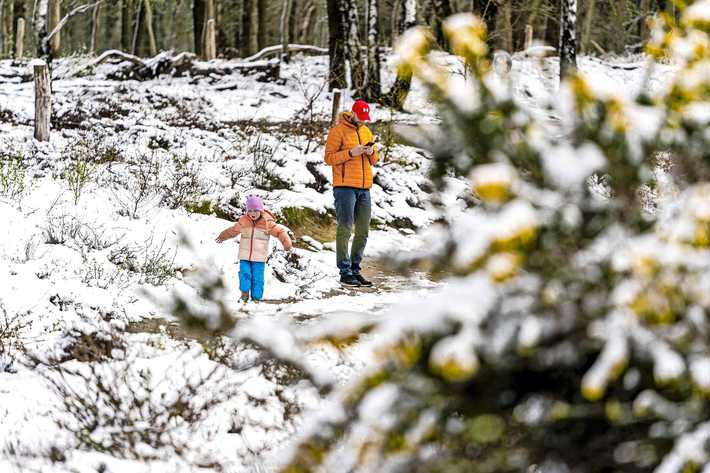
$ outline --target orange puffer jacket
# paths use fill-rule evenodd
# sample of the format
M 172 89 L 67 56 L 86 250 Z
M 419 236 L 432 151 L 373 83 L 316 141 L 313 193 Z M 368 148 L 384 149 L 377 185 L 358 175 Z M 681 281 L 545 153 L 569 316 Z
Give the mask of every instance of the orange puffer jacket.
M 379 157 L 376 144 L 372 156 L 364 155 L 350 158 L 348 153 L 350 149 L 359 144 L 365 145 L 373 140 L 372 132 L 364 125 L 357 127 L 350 120 L 352 112 L 343 112 L 340 116 L 338 123 L 332 128 L 328 136 L 325 148 L 325 163 L 333 168 L 333 187 L 349 187 L 363 189 L 371 189 L 373 181 L 372 167 L 378 161 Z
M 226 229 L 219 234 L 219 238 L 223 241 L 237 236 L 241 234 L 239 253 L 239 259 L 258 262 L 265 262 L 268 256 L 269 242 L 270 235 L 278 238 L 285 250 L 291 249 L 292 243 L 286 231 L 285 227 L 276 223 L 274 214 L 267 210 L 263 210 L 261 214 L 260 218 L 254 221 L 247 215 L 242 215 L 234 225 Z

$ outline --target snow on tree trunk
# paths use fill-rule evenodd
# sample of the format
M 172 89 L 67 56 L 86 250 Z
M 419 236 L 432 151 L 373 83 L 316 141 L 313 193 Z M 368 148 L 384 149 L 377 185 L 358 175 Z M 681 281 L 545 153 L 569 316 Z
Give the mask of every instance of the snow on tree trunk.
M 350 81 L 351 87 L 355 90 L 360 90 L 364 83 L 365 75 L 365 62 L 362 57 L 361 46 L 359 34 L 359 23 L 357 5 L 356 0 L 340 0 L 342 20 L 344 23 L 344 28 L 347 34 L 346 38 L 345 49 L 346 60 L 350 68 Z
M 562 79 L 568 75 L 576 69 L 576 31 L 577 9 L 577 0 L 562 0 L 561 5 L 561 26 L 559 51 L 560 55 L 560 78 Z
M 368 27 L 365 83 L 363 87 L 363 95 L 366 99 L 374 101 L 378 100 L 381 93 L 380 65 L 381 63 L 379 45 L 379 16 L 378 14 L 379 0 L 368 0 L 367 7 L 367 23 Z
M 347 83 L 345 61 L 346 56 L 345 51 L 345 31 L 340 4 L 341 0 L 328 0 L 327 5 L 329 40 L 329 89 L 339 88 L 337 89 L 345 88 Z
M 49 33 L 48 29 L 49 5 L 49 0 L 39 0 L 36 5 L 35 18 L 35 29 L 37 36 L 37 55 L 48 63 L 51 62 L 52 57 L 52 53 L 48 38 Z

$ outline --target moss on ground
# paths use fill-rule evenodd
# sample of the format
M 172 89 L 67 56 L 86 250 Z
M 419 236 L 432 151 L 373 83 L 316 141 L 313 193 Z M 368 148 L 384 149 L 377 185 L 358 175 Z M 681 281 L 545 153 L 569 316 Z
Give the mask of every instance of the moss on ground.
M 282 209 L 283 223 L 291 229 L 298 239 L 305 235 L 309 236 L 320 242 L 326 242 L 335 240 L 336 230 L 336 224 L 335 217 L 329 213 L 320 213 L 313 209 L 296 207 L 290 207 Z

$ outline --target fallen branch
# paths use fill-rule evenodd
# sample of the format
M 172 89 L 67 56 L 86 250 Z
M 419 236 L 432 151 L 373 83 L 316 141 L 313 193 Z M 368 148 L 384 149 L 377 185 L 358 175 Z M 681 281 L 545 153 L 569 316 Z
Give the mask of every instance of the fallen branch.
M 265 48 L 253 55 L 243 59 L 243 62 L 252 62 L 274 54 L 279 53 L 283 50 L 283 45 L 278 45 L 270 46 Z M 328 54 L 328 49 L 311 45 L 291 44 L 288 47 L 289 52 L 293 53 L 304 52 L 308 52 L 320 54 Z

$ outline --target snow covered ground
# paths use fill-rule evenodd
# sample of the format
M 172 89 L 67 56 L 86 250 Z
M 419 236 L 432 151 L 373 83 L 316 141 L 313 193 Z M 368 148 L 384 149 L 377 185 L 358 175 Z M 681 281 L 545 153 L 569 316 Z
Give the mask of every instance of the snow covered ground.
M 421 241 L 415 232 L 436 219 L 427 184 L 428 153 L 390 140 L 387 121 L 422 123 L 437 119 L 422 87 L 415 83 L 403 114 L 374 107 L 384 160 L 378 167 L 372 194 L 374 226 L 368 246 L 366 273 L 378 282 L 378 291 L 342 291 L 338 286 L 332 240 L 332 202 L 329 170 L 322 162 L 324 137 L 317 127 L 330 113 L 325 57 L 298 57 L 282 70 L 281 82 L 259 82 L 254 76 L 166 77 L 146 82 L 106 80 L 110 65 L 103 65 L 88 77 L 54 81 L 54 116 L 59 124 L 48 144 L 31 141 L 32 83 L 0 84 L 0 154 L 4 158 L 0 172 L 0 465 L 0 471 L 270 471 L 279 452 L 286 448 L 306 411 L 319 408 L 320 394 L 291 367 L 270 363 L 256 347 L 232 342 L 226 337 L 204 339 L 177 327 L 164 301 L 175 292 L 201 305 L 199 278 L 205 268 L 223 275 L 228 309 L 237 320 L 272 319 L 306 326 L 313 320 L 374 317 L 405 297 L 427 297 L 442 283 L 429 281 L 422 273 L 401 277 L 374 259 L 417 248 Z M 212 240 L 238 213 L 247 194 L 257 192 L 297 235 L 297 263 L 288 262 L 277 249 L 270 263 L 264 304 L 238 304 L 236 243 L 218 245 Z M 516 99 L 527 105 L 541 123 L 556 126 L 546 105 L 557 97 L 556 62 L 517 57 L 509 80 Z M 645 69 L 644 60 L 609 62 L 583 57 L 579 65 L 597 87 L 628 95 L 641 84 Z M 366 363 L 355 343 L 323 342 L 310 347 L 308 361 L 341 384 Z M 470 188 L 466 179 L 452 177 L 445 198 L 448 213 L 465 209 Z M 662 88 L 673 66 L 658 66 L 649 85 Z M 455 69 L 461 66 L 449 57 L 441 57 Z

